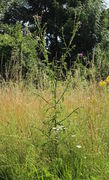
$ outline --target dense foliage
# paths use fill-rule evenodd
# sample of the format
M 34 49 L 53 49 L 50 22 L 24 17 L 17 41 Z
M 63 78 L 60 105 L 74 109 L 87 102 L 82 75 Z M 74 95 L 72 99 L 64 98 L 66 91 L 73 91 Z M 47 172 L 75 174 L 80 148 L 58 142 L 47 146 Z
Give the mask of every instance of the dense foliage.
M 0 37 L 1 41 L 0 46 L 0 52 L 1 64 L 1 72 L 2 76 L 6 79 L 6 75 L 4 76 L 8 64 L 11 64 L 11 60 L 10 60 L 14 53 L 16 48 L 12 45 L 13 37 L 14 35 L 18 43 L 19 39 L 19 35 L 17 36 L 16 34 L 18 23 L 21 31 L 18 30 L 18 34 L 21 33 L 22 39 L 31 39 L 29 46 L 31 53 L 31 57 L 35 55 L 34 64 L 39 58 L 41 62 L 45 59 L 42 49 L 37 49 L 34 45 L 36 38 L 36 46 L 42 42 L 39 39 L 41 30 L 43 33 L 43 37 L 45 36 L 46 41 L 45 43 L 45 47 L 48 52 L 48 58 L 50 62 L 55 62 L 59 61 L 58 66 L 61 62 L 62 56 L 66 53 L 65 60 L 68 68 L 71 68 L 74 63 L 78 58 L 79 54 L 81 58 L 79 61 L 82 61 L 82 65 L 89 67 L 89 62 L 94 61 L 95 65 L 99 65 L 101 69 L 100 61 L 96 58 L 99 56 L 101 57 L 101 54 L 105 54 L 107 60 L 108 59 L 109 39 L 109 28 L 108 24 L 109 11 L 103 8 L 102 0 L 86 0 L 82 1 L 64 0 L 65 1 L 57 0 L 50 1 L 40 0 L 42 1 L 36 0 L 31 1 L 29 0 L 21 1 L 23 0 L 13 1 L 4 1 L 2 0 L 0 4 L 1 13 L 0 16 L 1 25 L 0 26 Z M 104 61 L 102 67 L 105 67 L 107 63 L 103 55 L 101 61 Z M 30 64 L 31 60 L 28 55 L 26 58 L 28 62 L 27 64 Z M 28 67 L 25 68 L 27 69 L 23 71 L 25 78 Z M 40 29 L 38 28 L 37 23 L 40 23 Z M 36 55 L 34 52 L 34 48 L 36 48 Z M 26 44 L 25 40 L 25 44 L 27 47 L 29 42 Z M 25 58 L 23 58 L 24 63 L 25 65 Z M 95 51 L 98 53 L 95 55 Z M 29 33 L 27 33 L 27 28 L 28 30 Z M 25 52 L 23 56 L 25 56 Z M 32 53 L 33 49 L 33 55 Z

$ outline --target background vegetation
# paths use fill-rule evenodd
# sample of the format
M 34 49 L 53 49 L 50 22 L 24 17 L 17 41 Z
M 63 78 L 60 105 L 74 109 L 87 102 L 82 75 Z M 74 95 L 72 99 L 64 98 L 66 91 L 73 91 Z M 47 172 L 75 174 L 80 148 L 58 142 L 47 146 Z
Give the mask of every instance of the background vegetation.
M 79 56 L 79 63 L 84 67 L 89 68 L 93 63 L 96 67 L 96 77 L 99 78 L 104 77 L 108 75 L 109 69 L 109 64 L 108 60 L 109 56 L 109 10 L 104 8 L 102 2 L 99 0 L 95 1 L 91 0 L 77 1 L 70 0 L 66 1 L 40 1 L 36 0 L 32 1 L 27 0 L 23 1 L 22 0 L 14 1 L 4 1 L 2 0 L 0 4 L 1 13 L 0 18 L 1 23 L 0 26 L 0 53 L 1 65 L 0 72 L 2 77 L 6 80 L 12 79 L 17 80 L 21 78 L 25 79 L 29 76 L 36 76 L 35 79 L 38 79 L 38 74 L 36 73 L 37 65 L 40 66 L 39 64 L 44 64 L 45 58 L 44 52 L 46 51 L 48 58 L 49 62 L 61 65 L 61 57 L 66 54 L 65 60 L 67 69 L 72 69 Z

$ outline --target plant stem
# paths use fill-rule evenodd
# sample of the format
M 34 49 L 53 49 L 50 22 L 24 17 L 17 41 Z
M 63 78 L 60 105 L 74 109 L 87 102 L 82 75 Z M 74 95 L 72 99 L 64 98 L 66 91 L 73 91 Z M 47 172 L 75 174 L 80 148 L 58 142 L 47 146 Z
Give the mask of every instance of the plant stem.
M 54 127 L 56 127 L 57 123 L 57 79 L 55 79 L 54 84 Z
M 55 145 L 54 143 L 55 149 L 55 156 L 57 156 L 57 128 L 56 130 L 57 122 L 57 79 L 58 78 L 54 79 L 54 119 L 53 117 L 54 121 L 55 133 L 54 141 Z

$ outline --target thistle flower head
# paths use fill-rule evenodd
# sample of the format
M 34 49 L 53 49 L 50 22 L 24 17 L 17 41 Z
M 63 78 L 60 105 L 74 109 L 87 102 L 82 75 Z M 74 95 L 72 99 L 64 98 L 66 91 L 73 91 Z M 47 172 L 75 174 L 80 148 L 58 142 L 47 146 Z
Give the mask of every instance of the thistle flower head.
M 83 56 L 83 53 L 81 53 L 83 52 L 79 53 L 80 58 L 84 57 Z

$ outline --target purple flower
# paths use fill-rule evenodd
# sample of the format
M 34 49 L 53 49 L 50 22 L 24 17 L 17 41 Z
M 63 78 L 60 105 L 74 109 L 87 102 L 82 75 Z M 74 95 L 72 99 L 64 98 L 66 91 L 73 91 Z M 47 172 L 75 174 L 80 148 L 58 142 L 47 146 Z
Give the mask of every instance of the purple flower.
M 38 20 L 42 19 L 41 18 L 41 16 L 38 16 Z
M 41 16 L 40 16 L 37 14 L 36 13 L 35 17 L 37 20 L 41 20 Z
M 79 55 L 82 59 L 83 55 L 83 52 L 79 53 Z

